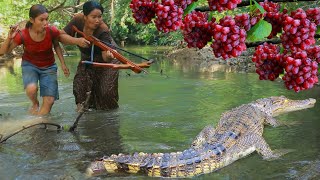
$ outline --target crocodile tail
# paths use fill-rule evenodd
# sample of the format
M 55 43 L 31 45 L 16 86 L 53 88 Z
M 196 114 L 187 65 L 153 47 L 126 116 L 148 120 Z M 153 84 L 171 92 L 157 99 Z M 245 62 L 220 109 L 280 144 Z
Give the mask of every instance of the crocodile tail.
M 130 173 L 137 173 L 144 170 L 144 166 L 145 166 L 153 160 L 149 158 L 153 158 L 151 154 L 143 153 L 135 153 L 132 155 L 126 155 L 121 153 L 117 155 L 114 154 L 110 156 L 104 157 L 91 163 L 89 167 L 87 169 L 87 175 L 89 176 L 93 176 L 110 173 L 114 173 L 117 172 L 122 171 Z
M 112 155 L 99 160 L 92 163 L 88 170 L 89 175 L 94 175 L 104 173 L 112 173 L 121 171 L 131 173 L 147 174 L 148 176 L 159 177 L 190 177 L 205 173 L 211 172 L 215 169 L 211 155 L 201 153 L 191 148 L 182 152 L 162 153 L 135 153 L 132 155 L 119 154 L 117 155 Z

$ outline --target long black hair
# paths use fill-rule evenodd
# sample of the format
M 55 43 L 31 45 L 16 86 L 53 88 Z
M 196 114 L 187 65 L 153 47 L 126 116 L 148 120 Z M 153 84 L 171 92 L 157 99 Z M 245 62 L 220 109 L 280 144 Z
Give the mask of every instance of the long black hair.
M 90 14 L 90 12 L 94 10 L 94 9 L 98 9 L 101 10 L 101 11 L 103 15 L 104 9 L 98 2 L 94 1 L 88 1 L 84 3 L 83 8 L 83 14 L 86 16 Z
M 29 18 L 33 18 L 34 19 L 38 16 L 45 13 L 49 13 L 48 12 L 47 8 L 40 4 L 36 4 L 32 6 L 29 11 Z M 28 28 L 32 26 L 32 22 L 31 24 L 30 19 L 26 24 L 26 28 Z

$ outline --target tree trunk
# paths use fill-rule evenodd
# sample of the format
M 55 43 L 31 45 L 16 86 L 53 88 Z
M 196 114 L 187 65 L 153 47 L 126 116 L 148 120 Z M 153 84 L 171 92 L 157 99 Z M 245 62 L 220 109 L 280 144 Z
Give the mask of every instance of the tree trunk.
M 109 26 L 111 32 L 112 30 L 112 23 L 114 19 L 115 14 L 114 13 L 114 0 L 111 0 L 110 9 L 110 14 L 111 16 Z
M 80 0 L 77 0 L 75 5 L 76 7 L 75 9 L 74 7 L 74 13 L 77 13 L 79 11 L 79 7 L 78 9 L 77 6 L 80 4 Z

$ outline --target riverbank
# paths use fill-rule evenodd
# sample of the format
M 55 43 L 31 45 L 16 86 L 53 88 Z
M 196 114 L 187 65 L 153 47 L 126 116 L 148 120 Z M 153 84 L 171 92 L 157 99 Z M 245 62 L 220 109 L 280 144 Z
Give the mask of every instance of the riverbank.
M 168 58 L 173 60 L 174 64 L 183 67 L 181 68 L 187 67 L 191 67 L 196 70 L 200 72 L 213 72 L 217 71 L 232 72 L 255 72 L 255 66 L 251 59 L 253 54 L 254 48 L 250 48 L 246 51 L 241 54 L 241 56 L 234 58 L 230 58 L 226 60 L 222 58 L 216 58 L 214 55 L 212 50 L 210 46 L 207 46 L 201 49 L 193 48 L 183 48 L 175 49 L 168 53 Z

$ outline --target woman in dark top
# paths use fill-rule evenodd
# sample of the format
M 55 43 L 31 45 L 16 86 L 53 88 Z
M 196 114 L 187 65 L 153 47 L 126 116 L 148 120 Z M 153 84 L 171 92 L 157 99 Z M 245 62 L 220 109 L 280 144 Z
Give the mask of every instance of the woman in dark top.
M 118 108 L 118 80 L 119 72 L 115 69 L 99 67 L 93 67 L 80 63 L 79 62 L 73 84 L 73 92 L 75 97 L 75 101 L 79 110 L 87 97 L 86 92 L 92 91 L 91 92 L 89 107 L 100 110 L 109 110 Z M 70 21 L 64 29 L 65 33 L 74 36 L 76 32 L 72 30 L 72 26 L 76 26 L 81 31 L 88 35 L 92 35 L 100 40 L 116 46 L 111 36 L 107 26 L 102 22 L 103 7 L 99 3 L 92 1 L 88 1 L 83 6 L 83 15 L 77 15 Z M 119 63 L 109 51 L 102 51 L 98 46 L 94 46 L 93 62 Z M 91 45 L 86 48 L 79 47 L 81 54 L 81 61 L 91 61 Z

